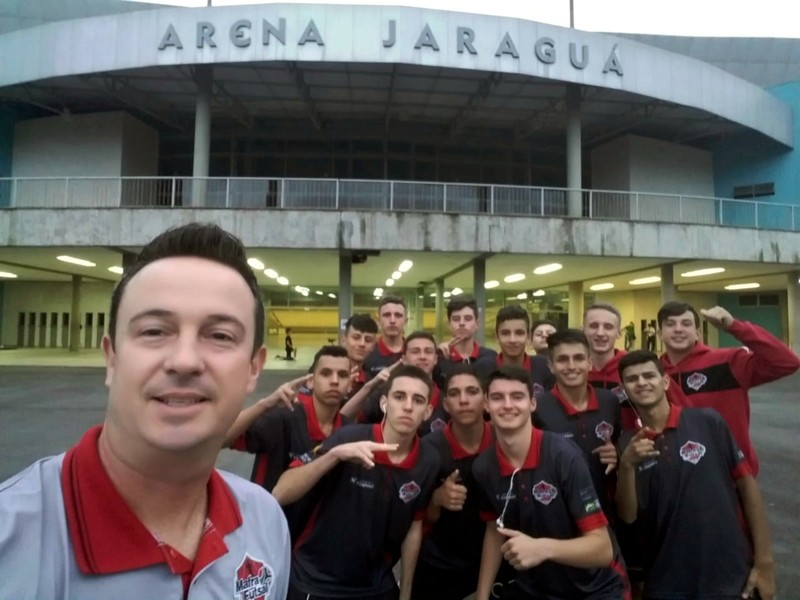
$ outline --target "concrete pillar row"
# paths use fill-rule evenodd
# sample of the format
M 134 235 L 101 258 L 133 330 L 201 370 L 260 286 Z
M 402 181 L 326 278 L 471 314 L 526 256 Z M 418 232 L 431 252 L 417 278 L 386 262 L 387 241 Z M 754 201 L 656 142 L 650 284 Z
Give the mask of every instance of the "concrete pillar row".
M 581 87 L 576 84 L 568 84 L 566 94 L 567 125 L 566 130 L 567 187 L 571 190 L 567 194 L 567 200 L 568 216 L 577 218 L 583 216 L 582 201 L 582 193 L 578 190 L 582 189 L 582 143 L 581 120 Z
M 661 297 L 662 305 L 667 302 L 676 300 L 677 298 L 676 287 L 674 281 L 673 265 L 670 264 L 666 265 L 662 265 L 660 269 L 661 283 Z
M 211 66 L 205 65 L 199 65 L 195 67 L 194 80 L 197 90 L 195 117 L 194 148 L 192 178 L 207 178 L 209 174 L 210 152 L 211 117 L 211 108 L 213 84 L 213 71 Z M 194 179 L 192 187 L 192 193 L 191 206 L 202 206 L 206 205 L 207 182 L 203 179 Z
M 485 322 L 484 322 L 486 311 L 486 292 L 484 285 L 486 278 L 486 261 L 482 258 L 476 258 L 473 262 L 473 289 L 478 311 L 477 317 L 479 321 L 479 328 L 476 333 L 475 340 L 482 346 L 485 342 Z
M 583 315 L 584 309 L 584 289 L 582 280 L 568 283 L 569 295 L 569 302 L 568 319 L 569 327 L 574 328 L 582 328 Z

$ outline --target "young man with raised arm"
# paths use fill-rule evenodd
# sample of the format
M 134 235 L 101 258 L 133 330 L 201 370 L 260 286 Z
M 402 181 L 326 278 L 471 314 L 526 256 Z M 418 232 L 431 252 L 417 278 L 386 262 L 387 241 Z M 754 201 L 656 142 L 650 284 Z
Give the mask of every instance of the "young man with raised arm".
M 666 392 L 672 381 L 654 352 L 632 351 L 620 361 L 619 370 L 628 395 L 639 411 L 643 426 L 638 432 L 626 432 L 620 442 L 621 452 L 617 490 L 617 507 L 621 519 L 627 523 L 637 522 L 643 539 L 645 576 L 644 598 L 650 600 L 666 598 L 691 598 L 695 600 L 734 600 L 757 597 L 763 600 L 772 600 L 775 595 L 773 560 L 763 501 L 749 465 L 719 413 L 709 409 L 681 408 L 668 402 Z
M 736 320 L 722 306 L 700 311 L 703 316 L 713 326 L 729 333 L 746 347 L 713 349 L 699 341 L 700 316 L 691 305 L 679 302 L 667 302 L 659 311 L 657 317 L 662 341 L 666 350 L 660 357 L 666 372 L 676 382 L 679 393 L 669 397 L 671 401 L 687 406 L 712 408 L 721 414 L 750 465 L 755 476 L 758 472 L 759 464 L 749 434 L 750 404 L 748 392 L 751 387 L 774 381 L 791 374 L 800 369 L 800 358 L 788 347 L 764 329 L 752 323 Z
M 422 519 L 435 486 L 439 459 L 434 449 L 420 443 L 417 431 L 432 409 L 429 403 L 432 387 L 430 377 L 418 367 L 403 364 L 390 375 L 381 405 L 386 417 L 381 424 L 350 425 L 336 432 L 323 443 L 316 459 L 307 464 L 286 471 L 272 492 L 282 505 L 290 504 L 314 489 L 319 500 L 305 529 L 293 547 L 292 571 L 289 598 L 311 600 L 346 598 L 365 600 L 393 600 L 410 598 L 414 571 L 422 538 Z M 391 568 L 399 559 L 401 563 L 401 578 L 399 590 Z
M 496 573 L 503 557 L 517 570 L 517 579 L 503 587 L 503 600 L 580 598 L 590 600 L 618 600 L 627 596 L 627 580 L 617 555 L 588 467 L 581 451 L 576 445 L 559 434 L 543 431 L 533 426 L 531 416 L 536 407 L 529 378 L 522 368 L 506 366 L 492 372 L 486 383 L 486 406 L 495 430 L 496 441 L 474 461 L 473 472 L 481 493 L 482 515 L 486 525 L 476 600 L 489 600 Z
M 405 302 L 400 296 L 388 295 L 382 297 L 378 305 L 378 316 L 381 332 L 373 349 L 364 361 L 363 366 L 367 380 L 376 376 L 381 370 L 394 364 L 400 359 L 403 352 L 404 330 L 408 320 L 407 309 Z

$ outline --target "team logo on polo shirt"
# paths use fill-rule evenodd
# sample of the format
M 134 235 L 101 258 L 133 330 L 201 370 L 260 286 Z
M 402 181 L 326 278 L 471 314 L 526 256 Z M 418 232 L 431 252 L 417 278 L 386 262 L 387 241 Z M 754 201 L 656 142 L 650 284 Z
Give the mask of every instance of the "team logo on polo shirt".
M 548 506 L 558 495 L 558 491 L 556 487 L 542 480 L 533 486 L 532 490 L 534 498 L 541 503 Z
M 545 391 L 544 386 L 539 383 L 534 383 L 533 387 L 533 391 L 534 395 L 537 395 L 542 393 Z
M 689 376 L 686 380 L 686 385 L 693 390 L 698 391 L 706 384 L 708 380 L 707 376 L 699 372 L 695 372 Z
M 405 503 L 409 503 L 414 499 L 420 494 L 421 490 L 420 486 L 414 481 L 410 481 L 402 485 L 399 490 L 399 496 L 401 500 Z
M 604 442 L 609 442 L 611 439 L 614 431 L 614 427 L 609 423 L 605 421 L 602 421 L 596 426 L 595 431 L 596 437 Z
M 234 600 L 265 600 L 268 596 L 274 580 L 273 569 L 263 561 L 252 557 L 246 553 L 240 564 L 236 569 L 234 583 Z
M 620 403 L 625 402 L 628 398 L 627 394 L 624 389 L 622 385 L 619 385 L 609 390 L 616 395 Z
M 438 431 L 442 429 L 446 426 L 446 422 L 440 418 L 436 419 L 430 423 L 430 432 L 434 432 Z
M 691 441 L 687 441 L 680 449 L 680 455 L 683 460 L 692 464 L 697 464 L 704 455 L 706 451 L 705 446 L 699 443 Z

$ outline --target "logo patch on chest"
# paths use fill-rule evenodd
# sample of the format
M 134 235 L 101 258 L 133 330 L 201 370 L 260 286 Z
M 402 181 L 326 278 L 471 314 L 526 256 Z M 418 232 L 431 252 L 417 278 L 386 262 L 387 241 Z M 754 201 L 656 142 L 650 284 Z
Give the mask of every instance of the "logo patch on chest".
M 273 569 L 263 561 L 252 557 L 246 553 L 235 572 L 234 583 L 234 600 L 265 600 L 268 596 L 274 580 Z
M 610 390 L 610 391 L 616 395 L 620 403 L 625 402 L 628 398 L 628 397 L 622 385 L 619 385 Z
M 595 431 L 596 437 L 604 442 L 610 442 L 614 431 L 614 427 L 609 423 L 605 421 L 602 421 L 596 426 Z
M 446 426 L 446 422 L 440 418 L 437 418 L 430 423 L 430 432 L 434 432 L 438 431 L 442 429 Z
M 410 481 L 402 485 L 399 489 L 399 496 L 401 500 L 405 503 L 409 503 L 414 499 L 420 494 L 421 490 L 420 486 L 414 481 Z
M 693 390 L 698 391 L 706 384 L 708 380 L 707 376 L 699 372 L 695 372 L 689 376 L 686 380 L 686 385 Z
M 683 460 L 692 464 L 697 464 L 704 455 L 706 451 L 706 447 L 698 442 L 688 441 L 680 448 L 680 455 Z
M 556 487 L 542 480 L 533 486 L 532 491 L 534 498 L 541 503 L 548 506 L 558 495 L 558 491 Z
M 534 395 L 537 395 L 542 393 L 546 390 L 544 388 L 541 384 L 537 383 L 533 383 L 533 391 Z

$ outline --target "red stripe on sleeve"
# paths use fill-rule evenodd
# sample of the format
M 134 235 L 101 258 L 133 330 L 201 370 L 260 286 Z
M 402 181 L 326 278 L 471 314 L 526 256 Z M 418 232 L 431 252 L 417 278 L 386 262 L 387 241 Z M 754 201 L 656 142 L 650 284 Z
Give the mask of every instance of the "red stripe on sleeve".
M 304 466 L 304 462 L 298 459 L 295 459 L 290 462 L 289 467 L 290 469 L 299 467 Z
M 607 526 L 608 522 L 603 512 L 599 511 L 591 515 L 582 518 L 577 521 L 577 524 L 582 533 L 587 533 L 596 529 Z
M 753 471 L 749 464 L 746 460 L 742 460 L 731 472 L 731 477 L 735 480 L 739 479 L 745 476 L 753 476 Z
M 422 520 L 425 518 L 426 514 L 426 509 L 422 509 L 415 512 L 413 521 L 417 521 Z
M 499 516 L 495 513 L 490 511 L 480 511 L 479 516 L 482 522 L 488 522 L 496 520 Z
M 246 439 L 245 434 L 242 434 L 236 438 L 229 447 L 235 450 L 245 452 L 247 451 L 246 444 Z

